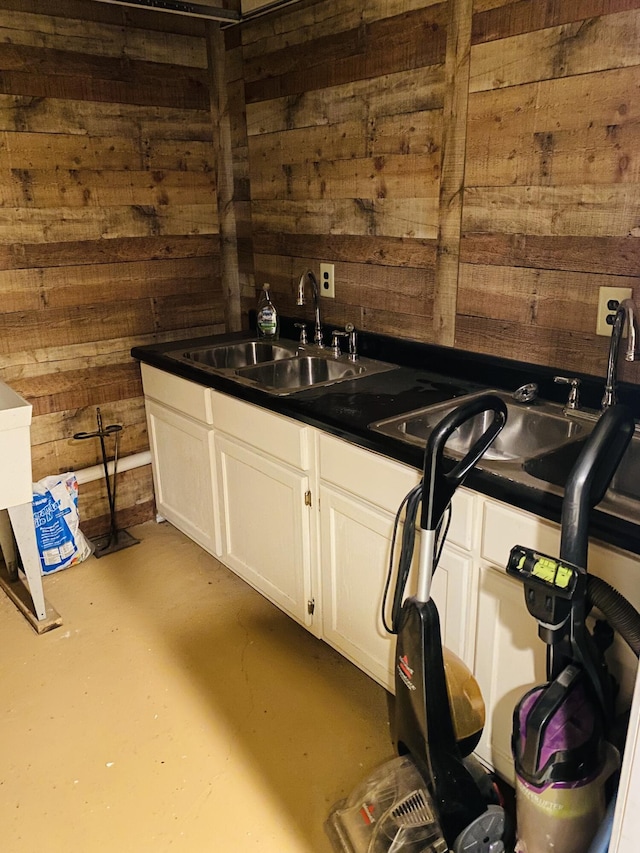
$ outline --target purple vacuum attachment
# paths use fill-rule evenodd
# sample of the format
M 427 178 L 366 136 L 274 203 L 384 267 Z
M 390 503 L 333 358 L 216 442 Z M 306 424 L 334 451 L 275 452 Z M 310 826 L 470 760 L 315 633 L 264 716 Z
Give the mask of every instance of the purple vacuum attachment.
M 570 787 L 578 783 L 583 784 L 601 771 L 603 759 L 601 724 L 592 699 L 586 687 L 582 671 L 577 667 L 570 665 L 551 683 L 531 689 L 519 703 L 514 713 L 513 748 L 517 774 L 529 784 L 539 787 L 551 782 L 565 784 Z

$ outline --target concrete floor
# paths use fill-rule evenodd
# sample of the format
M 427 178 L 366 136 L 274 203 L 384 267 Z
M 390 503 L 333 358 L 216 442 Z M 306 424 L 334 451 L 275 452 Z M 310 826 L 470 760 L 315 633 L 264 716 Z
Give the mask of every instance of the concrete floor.
M 126 853 L 277 851 L 281 853 L 324 853 L 331 849 L 321 826 L 332 803 L 349 793 L 372 767 L 392 756 L 385 691 L 283 614 L 170 525 L 151 523 L 131 530 L 143 543 L 116 554 L 95 558 L 45 579 L 45 596 L 63 618 L 63 626 L 39 637 L 7 598 L 0 592 L 2 727 L 0 734 L 0 847 L 4 853 L 120 851 Z

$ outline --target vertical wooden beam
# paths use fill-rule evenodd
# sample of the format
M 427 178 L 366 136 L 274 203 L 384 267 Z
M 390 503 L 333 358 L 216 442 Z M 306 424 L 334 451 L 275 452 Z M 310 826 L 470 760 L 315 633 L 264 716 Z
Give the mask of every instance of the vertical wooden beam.
M 433 320 L 435 342 L 442 345 L 454 346 L 464 177 L 471 35 L 473 0 L 449 0 L 449 17 L 447 35 L 443 121 L 442 162 L 439 203 L 439 231 L 437 252 Z
M 227 86 L 224 35 L 218 23 L 207 24 L 208 59 L 211 108 L 214 143 L 217 147 L 216 156 L 216 164 L 217 201 L 219 216 L 220 230 L 222 287 L 225 298 L 225 322 L 227 331 L 239 331 L 241 327 L 240 283 L 239 276 L 236 221 L 234 203 L 234 187 L 231 133 Z

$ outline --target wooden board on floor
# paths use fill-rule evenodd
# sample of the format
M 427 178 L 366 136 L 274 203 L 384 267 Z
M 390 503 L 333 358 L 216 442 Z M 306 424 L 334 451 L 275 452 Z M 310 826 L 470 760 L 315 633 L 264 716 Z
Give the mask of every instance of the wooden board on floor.
M 12 581 L 4 563 L 0 561 L 0 587 L 6 594 L 16 607 L 38 634 L 42 634 L 62 625 L 62 617 L 45 600 L 46 610 L 46 619 L 39 620 L 36 615 L 30 594 L 20 577 Z

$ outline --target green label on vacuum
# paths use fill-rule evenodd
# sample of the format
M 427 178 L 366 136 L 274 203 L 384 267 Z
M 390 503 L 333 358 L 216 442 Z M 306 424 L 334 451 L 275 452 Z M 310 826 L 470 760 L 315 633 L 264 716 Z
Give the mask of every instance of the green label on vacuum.
M 573 577 L 573 569 L 563 565 L 554 559 L 542 556 L 537 556 L 533 565 L 526 566 L 530 575 L 561 589 L 567 589 L 569 586 Z M 518 564 L 518 569 L 523 569 L 528 558 L 528 555 L 523 555 Z

